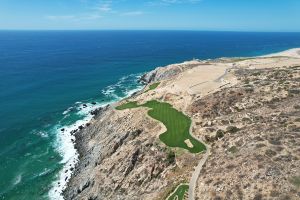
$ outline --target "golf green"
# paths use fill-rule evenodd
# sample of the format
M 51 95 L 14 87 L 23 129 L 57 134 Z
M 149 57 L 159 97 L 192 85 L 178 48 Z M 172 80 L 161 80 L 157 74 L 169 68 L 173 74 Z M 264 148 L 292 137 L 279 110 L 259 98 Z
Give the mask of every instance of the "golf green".
M 137 105 L 137 102 L 132 102 L 126 103 L 120 106 L 116 107 L 117 110 L 121 110 L 140 107 L 146 107 L 150 108 L 148 115 L 153 118 L 163 123 L 167 127 L 167 131 L 163 133 L 159 136 L 160 140 L 170 147 L 177 147 L 186 149 L 192 153 L 198 153 L 206 150 L 206 146 L 194 138 L 190 135 L 189 131 L 191 124 L 191 119 L 187 116 L 173 108 L 170 104 L 153 100 L 141 105 Z
M 184 196 L 187 192 L 189 188 L 189 186 L 185 184 L 183 185 L 179 185 L 181 186 L 177 187 L 176 191 L 175 191 L 169 196 L 168 200 L 183 200 L 184 198 Z

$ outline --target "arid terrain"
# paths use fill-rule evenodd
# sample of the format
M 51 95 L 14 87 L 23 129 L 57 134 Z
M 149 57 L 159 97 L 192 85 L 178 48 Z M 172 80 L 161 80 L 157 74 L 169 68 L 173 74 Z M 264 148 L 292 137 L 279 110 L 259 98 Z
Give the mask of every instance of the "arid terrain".
M 101 200 L 106 199 L 166 199 L 180 183 L 185 183 L 189 185 L 189 189 L 184 198 L 204 200 L 235 199 L 257 200 L 264 199 L 293 200 L 300 199 L 300 53 L 300 49 L 293 49 L 288 51 L 263 57 L 243 58 L 223 58 L 212 60 L 195 60 L 158 68 L 148 73 L 142 77 L 142 81 L 146 84 L 145 88 L 131 97 L 113 105 L 94 111 L 94 119 L 82 130 L 76 133 L 76 147 L 80 155 L 80 161 L 75 169 L 71 169 L 74 173 L 64 193 L 65 199 Z M 182 112 L 193 121 L 189 132 L 192 136 L 206 145 L 207 149 L 202 152 L 193 154 L 184 149 L 168 147 L 159 139 L 159 135 L 166 131 L 166 127 L 161 123 L 146 115 L 149 108 L 143 107 L 116 111 L 115 107 L 125 103 L 134 101 L 141 104 L 151 100 L 155 100 L 171 104 L 175 109 Z M 150 85 L 159 82 L 158 87 L 152 90 L 148 90 Z

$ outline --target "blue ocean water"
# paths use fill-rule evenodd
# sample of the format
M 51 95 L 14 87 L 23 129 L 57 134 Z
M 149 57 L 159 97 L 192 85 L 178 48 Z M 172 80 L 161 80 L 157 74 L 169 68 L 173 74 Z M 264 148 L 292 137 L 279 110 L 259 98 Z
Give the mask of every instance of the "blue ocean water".
M 202 59 L 222 57 L 256 56 L 284 50 L 291 48 L 300 47 L 300 33 L 262 33 L 228 32 L 167 31 L 0 31 L 0 103 L 1 107 L 0 116 L 0 199 L 36 199 L 61 198 L 57 194 L 62 187 L 63 181 L 61 176 L 65 166 L 72 164 L 77 159 L 76 152 L 72 148 L 71 139 L 67 133 L 59 130 L 63 128 L 70 130 L 89 118 L 88 112 L 96 106 L 101 106 L 125 97 L 138 88 L 142 87 L 137 81 L 141 74 L 156 67 L 197 58 Z

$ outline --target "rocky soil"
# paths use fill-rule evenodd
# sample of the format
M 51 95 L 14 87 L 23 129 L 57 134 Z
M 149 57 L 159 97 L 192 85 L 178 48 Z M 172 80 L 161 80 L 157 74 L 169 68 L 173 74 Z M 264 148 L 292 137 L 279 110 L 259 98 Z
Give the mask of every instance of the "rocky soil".
M 91 125 L 82 131 L 76 134 L 77 148 L 80 154 L 80 162 L 76 169 L 67 189 L 64 193 L 65 199 L 85 199 L 89 200 L 104 199 L 161 199 L 171 192 L 171 189 L 181 182 L 187 181 L 189 174 L 185 171 L 192 171 L 191 167 L 196 164 L 201 155 L 193 155 L 178 151 L 175 159 L 175 153 L 158 140 L 157 136 L 165 130 L 159 123 L 146 116 L 146 109 L 139 109 L 123 111 L 115 111 L 111 106 L 100 111 Z
M 211 153 L 202 170 L 198 179 L 195 193 L 197 199 L 205 200 L 234 199 L 300 199 L 300 67 L 294 66 L 283 66 L 276 68 L 261 68 L 257 69 L 234 64 L 222 78 L 230 77 L 235 80 L 233 84 L 220 82 L 220 88 L 206 94 L 190 94 L 186 92 L 184 87 L 176 87 L 176 80 L 185 71 L 203 64 L 225 63 L 229 66 L 231 62 L 237 62 L 237 60 L 223 59 L 207 61 L 196 61 L 159 68 L 143 76 L 142 81 L 146 83 L 161 81 L 159 88 L 146 94 L 142 91 L 132 96 L 130 100 L 139 100 L 144 101 L 153 98 L 171 103 L 174 107 L 191 117 L 194 125 L 192 129 L 194 135 L 211 146 Z M 101 200 L 106 199 L 165 199 L 177 185 L 184 182 L 188 183 L 194 170 L 204 154 L 191 154 L 181 149 L 168 148 L 157 137 L 166 129 L 163 125 L 147 116 L 147 108 L 139 108 L 121 111 L 116 111 L 111 105 L 94 113 L 95 117 L 89 126 L 76 133 L 76 146 L 80 155 L 80 161 L 64 193 L 65 199 Z M 167 90 L 168 86 L 174 90 Z
M 274 69 L 247 70 L 239 69 L 234 72 L 240 81 L 237 85 L 227 88 L 196 101 L 190 107 L 190 113 L 197 122 L 194 128 L 198 135 L 212 146 L 212 152 L 204 167 L 198 180 L 198 186 L 196 192 L 198 199 L 216 200 L 223 199 L 279 199 L 285 200 L 292 199 L 300 199 L 300 75 L 300 66 L 298 67 L 286 67 Z

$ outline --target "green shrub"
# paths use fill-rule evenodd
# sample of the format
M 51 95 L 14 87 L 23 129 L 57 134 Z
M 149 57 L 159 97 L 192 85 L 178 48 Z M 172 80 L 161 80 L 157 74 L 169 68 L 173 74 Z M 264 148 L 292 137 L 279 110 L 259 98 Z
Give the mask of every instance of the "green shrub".
M 171 150 L 169 149 L 167 152 L 167 160 L 169 164 L 171 164 L 175 163 L 175 157 L 176 159 L 175 153 Z
M 233 146 L 229 148 L 228 151 L 229 152 L 233 154 L 238 152 L 238 150 L 236 146 Z
M 249 84 L 250 80 L 249 79 L 245 79 L 244 82 L 245 84 Z
M 255 76 L 258 76 L 262 73 L 258 72 L 256 72 L 251 75 Z
M 290 181 L 292 184 L 298 188 L 300 188 L 300 176 L 295 176 L 291 178 Z
M 300 89 L 290 89 L 289 92 L 291 94 L 297 94 L 295 95 L 300 94 Z
M 296 118 L 295 121 L 296 122 L 300 122 L 300 118 Z
M 216 132 L 216 139 L 219 139 L 224 137 L 224 131 L 220 129 Z
M 238 128 L 234 126 L 228 126 L 226 129 L 227 132 L 231 133 L 235 133 L 239 131 L 239 128 Z
M 300 109 L 300 105 L 294 105 L 294 109 Z

